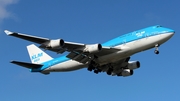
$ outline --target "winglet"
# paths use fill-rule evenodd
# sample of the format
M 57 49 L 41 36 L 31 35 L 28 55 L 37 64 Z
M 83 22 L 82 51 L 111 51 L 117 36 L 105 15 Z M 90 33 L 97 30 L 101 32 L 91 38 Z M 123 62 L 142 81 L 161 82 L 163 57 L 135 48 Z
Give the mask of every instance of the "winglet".
M 14 34 L 13 33 L 13 32 L 6 30 L 3 31 L 8 35 Z

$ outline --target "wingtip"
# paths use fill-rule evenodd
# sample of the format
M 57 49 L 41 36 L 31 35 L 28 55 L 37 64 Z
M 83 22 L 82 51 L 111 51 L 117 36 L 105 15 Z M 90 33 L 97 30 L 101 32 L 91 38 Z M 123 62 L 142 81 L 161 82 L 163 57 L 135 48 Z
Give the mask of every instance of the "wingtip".
M 14 34 L 13 33 L 13 32 L 6 30 L 3 31 L 8 35 Z
M 14 63 L 16 61 L 12 60 L 11 59 L 10 63 Z

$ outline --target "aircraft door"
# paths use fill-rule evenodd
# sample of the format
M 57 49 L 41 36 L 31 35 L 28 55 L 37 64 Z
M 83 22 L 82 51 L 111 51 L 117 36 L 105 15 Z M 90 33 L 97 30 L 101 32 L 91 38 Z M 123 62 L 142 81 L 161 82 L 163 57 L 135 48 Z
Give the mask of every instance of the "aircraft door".
M 160 33 L 158 33 L 159 39 L 161 39 L 161 37 L 162 37 Z
M 123 40 L 123 45 L 126 45 L 126 39 Z
M 147 40 L 149 38 L 149 34 L 147 32 L 145 36 L 146 38 Z

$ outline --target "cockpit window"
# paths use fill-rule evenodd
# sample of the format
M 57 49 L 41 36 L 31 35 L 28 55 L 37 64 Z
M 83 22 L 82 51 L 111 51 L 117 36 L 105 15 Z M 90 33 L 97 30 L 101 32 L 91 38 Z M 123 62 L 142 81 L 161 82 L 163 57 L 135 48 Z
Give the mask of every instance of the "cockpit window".
M 162 27 L 163 26 L 157 25 L 156 28 Z

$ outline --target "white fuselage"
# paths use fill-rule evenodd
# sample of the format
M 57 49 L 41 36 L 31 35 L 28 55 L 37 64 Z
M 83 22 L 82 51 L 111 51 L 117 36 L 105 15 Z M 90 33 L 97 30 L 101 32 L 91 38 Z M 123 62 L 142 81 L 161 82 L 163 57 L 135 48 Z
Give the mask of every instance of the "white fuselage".
M 160 45 L 165 42 L 172 37 L 174 33 L 163 33 L 165 34 L 160 34 L 153 36 L 148 37 L 148 36 L 144 38 L 137 40 L 126 43 L 117 46 L 115 47 L 121 49 L 121 50 L 115 53 L 110 54 L 99 57 L 98 58 L 96 61 L 101 65 L 102 65 L 115 62 L 122 59 L 129 57 L 134 54 L 139 52 L 144 51 L 151 48 L 155 47 L 156 44 L 158 44 Z M 68 60 L 68 61 L 63 62 L 52 66 L 48 68 L 41 72 L 47 72 L 68 71 L 79 70 L 77 69 L 85 68 L 89 65 L 87 64 L 89 63 L 85 64 L 72 60 Z

